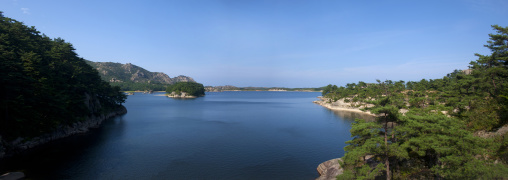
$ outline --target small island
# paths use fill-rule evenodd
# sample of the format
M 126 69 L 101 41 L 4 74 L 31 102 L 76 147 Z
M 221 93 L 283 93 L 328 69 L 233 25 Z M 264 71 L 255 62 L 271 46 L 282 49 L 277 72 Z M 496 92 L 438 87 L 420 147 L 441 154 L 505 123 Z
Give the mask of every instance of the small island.
M 203 85 L 199 83 L 191 82 L 177 82 L 177 83 L 170 85 L 166 88 L 167 95 L 168 97 L 177 98 L 194 98 L 201 97 L 205 95 L 205 89 Z

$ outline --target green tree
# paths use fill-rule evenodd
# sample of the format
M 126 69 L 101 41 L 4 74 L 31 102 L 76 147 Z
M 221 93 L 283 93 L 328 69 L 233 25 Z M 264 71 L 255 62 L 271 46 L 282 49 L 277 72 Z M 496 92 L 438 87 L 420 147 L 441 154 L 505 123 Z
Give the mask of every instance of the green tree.
M 385 166 L 381 163 L 373 169 L 366 162 L 368 156 L 372 159 L 376 159 L 375 155 L 382 154 L 380 147 L 383 143 L 383 136 L 379 136 L 383 133 L 379 130 L 383 127 L 379 124 L 374 122 L 366 122 L 362 119 L 356 119 L 352 126 L 350 131 L 353 138 L 352 140 L 346 142 L 347 146 L 343 149 L 347 152 L 343 158 L 341 165 L 344 169 L 344 173 L 338 176 L 338 179 L 373 179 L 377 176 L 381 175 L 385 169 Z
M 507 154 L 508 134 L 491 138 L 479 138 L 472 133 L 480 130 L 489 131 L 508 124 L 508 84 L 507 79 L 508 28 L 493 25 L 498 34 L 490 34 L 490 40 L 486 46 L 493 53 L 489 55 L 478 55 L 478 60 L 470 63 L 471 70 L 465 71 L 456 70 L 441 79 L 422 80 L 417 82 L 409 81 L 404 85 L 404 81 L 377 80 L 377 84 L 358 85 L 348 84 L 326 94 L 327 97 L 340 98 L 352 98 L 356 101 L 374 104 L 374 107 L 368 108 L 373 113 L 377 114 L 377 122 L 366 122 L 358 119 L 352 126 L 351 132 L 353 140 L 347 142 L 346 153 L 343 159 L 344 174 L 337 177 L 341 179 L 372 179 L 385 177 L 389 179 L 501 179 L 508 176 Z M 402 108 L 406 108 L 404 117 L 398 113 Z
M 189 82 L 177 82 L 177 83 L 170 85 L 167 87 L 166 92 L 169 93 L 176 92 L 174 93 L 180 94 L 181 92 L 185 92 L 193 96 L 197 96 L 197 97 L 206 95 L 205 94 L 205 90 L 203 85 L 199 83 Z
M 498 172 L 492 175 L 494 164 L 490 161 L 483 160 L 488 156 L 485 152 L 486 145 L 485 141 L 478 137 L 473 136 L 470 132 L 466 130 L 466 126 L 458 120 L 454 118 L 449 118 L 444 115 L 431 114 L 421 115 L 415 115 L 418 113 L 411 113 L 405 116 L 405 124 L 396 128 L 399 134 L 400 141 L 403 141 L 402 147 L 406 148 L 410 158 L 406 159 L 403 164 L 412 166 L 406 166 L 404 174 L 408 177 L 400 177 L 405 179 L 410 178 L 431 178 L 427 172 L 431 171 L 434 177 L 443 177 L 447 179 L 458 179 L 462 178 L 471 179 L 475 179 L 488 176 L 500 178 L 507 172 Z
M 42 34 L 33 27 L 27 27 L 22 23 L 6 17 L 0 11 L 0 83 L 2 87 L 0 91 L 0 135 L 8 140 L 19 137 L 34 137 L 52 131 L 61 126 L 69 125 L 84 119 L 88 116 L 109 111 L 118 108 L 125 100 L 126 96 L 105 82 L 101 80 L 97 72 L 85 63 L 84 59 L 78 57 L 72 45 L 60 38 L 52 39 Z M 96 99 L 100 102 L 99 109 L 89 109 L 85 103 L 87 97 Z

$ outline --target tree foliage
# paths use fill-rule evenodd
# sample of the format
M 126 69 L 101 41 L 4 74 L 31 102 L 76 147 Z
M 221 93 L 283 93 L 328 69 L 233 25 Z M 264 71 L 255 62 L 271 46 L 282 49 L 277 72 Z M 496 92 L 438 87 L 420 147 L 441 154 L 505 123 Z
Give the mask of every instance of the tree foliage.
M 491 55 L 482 55 L 476 54 L 478 60 L 471 62 L 469 70 L 463 71 L 457 70 L 440 79 L 413 81 L 406 82 L 400 81 L 395 82 L 388 80 L 375 83 L 367 83 L 363 82 L 348 84 L 344 87 L 329 85 L 324 88 L 323 95 L 334 100 L 341 99 L 370 103 L 375 106 L 366 109 L 377 115 L 378 122 L 366 122 L 358 119 L 352 126 L 351 132 L 353 140 L 347 142 L 346 151 L 342 164 L 345 170 L 339 179 L 373 179 L 377 178 L 398 179 L 494 179 L 508 177 L 508 134 L 491 138 L 482 138 L 472 135 L 479 130 L 489 131 L 507 125 L 508 103 L 508 27 L 502 27 L 494 25 L 497 34 L 490 34 L 490 39 L 485 46 L 491 50 Z M 403 114 L 399 113 L 402 108 L 408 110 Z
M 118 87 L 111 87 L 108 83 L 101 80 L 98 72 L 89 66 L 83 59 L 78 57 L 73 46 L 69 43 L 60 38 L 52 39 L 42 34 L 33 27 L 27 27 L 22 23 L 6 17 L 0 11 L 0 83 L 2 87 L 0 91 L 0 135 L 7 138 L 24 137 L 29 137 L 52 131 L 58 126 L 71 124 L 77 121 L 81 120 L 95 112 L 85 105 L 86 96 L 100 100 L 101 106 L 100 111 L 107 111 L 118 106 L 125 101 L 126 96 L 120 92 Z
M 204 96 L 205 94 L 205 90 L 203 85 L 199 83 L 191 82 L 177 82 L 177 83 L 170 85 L 167 87 L 166 92 L 169 93 L 175 92 L 175 93 L 179 94 L 182 92 L 188 93 L 190 95 L 199 97 L 200 96 Z

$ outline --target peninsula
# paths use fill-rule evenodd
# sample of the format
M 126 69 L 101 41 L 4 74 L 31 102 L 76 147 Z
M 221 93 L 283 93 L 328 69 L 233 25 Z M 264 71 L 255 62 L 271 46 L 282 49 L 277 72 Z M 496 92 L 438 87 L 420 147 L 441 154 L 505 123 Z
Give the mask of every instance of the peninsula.
M 317 168 L 324 179 L 330 178 L 347 179 L 476 179 L 503 179 L 508 176 L 508 120 L 508 80 L 508 27 L 493 26 L 497 34 L 489 34 L 490 39 L 485 46 L 491 51 L 490 55 L 476 55 L 479 59 L 471 62 L 468 70 L 456 70 L 439 79 L 415 81 L 394 81 L 388 80 L 371 83 L 359 82 L 340 87 L 331 84 L 323 88 L 321 100 L 314 102 L 330 109 L 346 111 L 362 111 L 376 116 L 375 122 L 358 119 L 352 124 L 351 133 L 352 140 L 346 142 L 345 156 L 324 163 Z

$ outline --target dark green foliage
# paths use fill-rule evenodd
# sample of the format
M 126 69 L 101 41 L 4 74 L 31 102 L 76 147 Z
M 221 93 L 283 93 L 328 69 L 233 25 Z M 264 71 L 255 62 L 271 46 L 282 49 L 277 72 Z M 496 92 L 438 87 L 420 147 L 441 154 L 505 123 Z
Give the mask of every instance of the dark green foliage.
M 0 91 L 0 135 L 7 138 L 28 137 L 39 135 L 48 132 L 61 125 L 69 125 L 93 113 L 85 104 L 86 96 L 97 98 L 102 103 L 102 111 L 106 111 L 119 105 L 125 101 L 126 96 L 121 93 L 118 88 L 113 88 L 107 83 L 101 80 L 96 70 L 87 65 L 85 61 L 77 56 L 72 45 L 59 38 L 53 40 L 37 31 L 34 27 L 28 27 L 17 21 L 3 16 L 0 11 L 0 83 L 2 87 Z
M 110 85 L 119 87 L 121 91 L 151 91 L 149 90 L 156 91 L 165 91 L 168 85 L 166 84 L 145 83 L 143 83 L 137 82 L 139 83 L 131 82 L 110 82 Z
M 190 95 L 199 97 L 200 96 L 204 96 L 205 94 L 205 90 L 203 85 L 199 83 L 191 82 L 179 82 L 168 86 L 166 90 L 167 93 L 171 93 L 174 92 L 178 94 L 182 93 L 180 92 L 185 92 L 189 94 Z
M 488 166 L 486 161 L 476 159 L 485 154 L 481 151 L 486 147 L 481 139 L 472 135 L 459 120 L 436 114 L 414 115 L 410 112 L 404 118 L 404 124 L 396 127 L 397 134 L 400 134 L 398 139 L 405 151 L 410 157 L 400 162 L 401 166 L 412 164 L 412 168 L 402 168 L 400 173 L 400 178 L 419 177 L 424 177 L 428 174 L 419 174 L 422 172 L 432 172 L 432 174 L 441 176 L 449 179 L 482 177 L 489 171 L 479 168 Z M 478 168 L 471 168 L 466 166 L 472 164 L 477 164 Z
M 398 179 L 497 179 L 508 177 L 508 133 L 492 138 L 482 138 L 472 135 L 479 130 L 490 131 L 508 124 L 508 29 L 496 25 L 492 26 L 499 34 L 490 34 L 490 41 L 484 46 L 491 50 L 491 55 L 477 55 L 479 60 L 471 62 L 470 70 L 462 71 L 456 70 L 441 79 L 429 80 L 423 79 L 417 82 L 393 82 L 388 80 L 374 84 L 357 83 L 363 85 L 348 84 L 344 87 L 328 85 L 322 95 L 335 100 L 340 99 L 370 103 L 374 107 L 366 108 L 378 116 L 378 122 L 365 122 L 359 119 L 352 125 L 351 134 L 354 139 L 348 142 L 345 148 L 347 152 L 343 159 L 344 174 L 337 177 L 341 179 L 373 179 L 377 178 Z M 399 114 L 400 109 L 409 110 L 403 115 Z
M 338 177 L 341 179 L 373 179 L 377 176 L 382 175 L 386 169 L 383 163 L 379 163 L 375 168 L 371 168 L 369 164 L 366 163 L 366 157 L 369 156 L 374 159 L 379 158 L 373 156 L 380 154 L 384 154 L 381 149 L 382 146 L 384 146 L 384 139 L 381 131 L 382 127 L 379 123 L 371 122 L 366 122 L 358 118 L 352 125 L 351 133 L 353 138 L 354 139 L 345 143 L 349 145 L 344 148 L 348 153 L 343 157 L 343 162 L 340 166 L 344 167 L 344 174 Z

